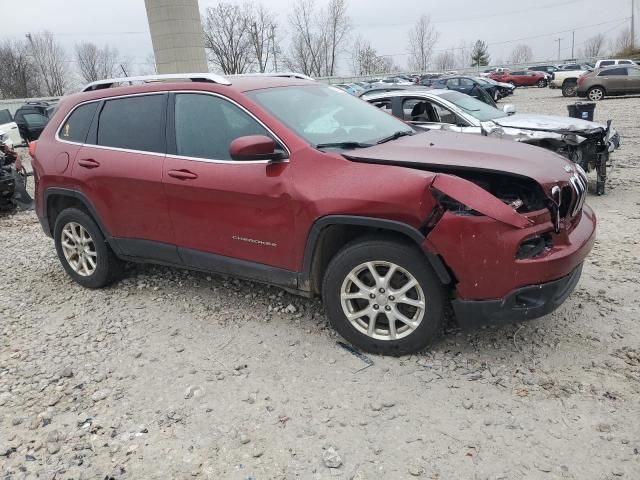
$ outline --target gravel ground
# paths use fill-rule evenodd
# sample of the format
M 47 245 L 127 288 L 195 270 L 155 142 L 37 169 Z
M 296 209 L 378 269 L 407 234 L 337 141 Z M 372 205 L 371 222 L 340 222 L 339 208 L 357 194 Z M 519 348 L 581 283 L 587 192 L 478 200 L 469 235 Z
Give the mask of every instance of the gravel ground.
M 538 320 L 468 333 L 451 330 L 433 350 L 405 358 L 367 357 L 371 365 L 340 347 L 323 314 L 320 302 L 297 298 L 272 287 L 155 266 L 132 266 L 125 280 L 102 291 L 83 290 L 66 276 L 56 257 L 52 240 L 44 236 L 33 212 L 0 218 L 0 279 L 0 471 L 3 479 L 81 479 L 398 479 L 418 477 L 433 479 L 640 479 L 640 320 L 639 316 L 640 160 L 640 97 L 606 100 L 597 105 L 596 120 L 613 119 L 625 143 L 615 156 L 607 196 L 588 198 L 599 217 L 599 238 L 576 291 L 558 312 Z M 511 101 L 522 111 L 565 115 L 568 101 L 549 89 L 519 89 Z

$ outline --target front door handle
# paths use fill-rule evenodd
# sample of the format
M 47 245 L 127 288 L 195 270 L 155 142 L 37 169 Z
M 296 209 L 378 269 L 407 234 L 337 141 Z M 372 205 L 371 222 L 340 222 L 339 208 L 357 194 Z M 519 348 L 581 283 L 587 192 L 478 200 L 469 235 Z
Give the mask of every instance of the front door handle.
M 100 166 L 100 163 L 93 159 L 80 159 L 79 161 L 78 159 L 78 164 L 83 167 L 89 169 L 96 168 Z
M 181 180 L 188 180 L 197 179 L 198 175 L 190 171 L 183 169 L 181 170 L 170 170 L 167 172 L 168 176 Z

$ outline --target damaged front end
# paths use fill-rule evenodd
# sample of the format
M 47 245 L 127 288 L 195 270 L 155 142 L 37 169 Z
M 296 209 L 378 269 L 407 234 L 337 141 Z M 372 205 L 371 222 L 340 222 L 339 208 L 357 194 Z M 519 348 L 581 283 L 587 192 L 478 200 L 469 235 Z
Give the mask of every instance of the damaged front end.
M 537 146 L 556 152 L 580 166 L 586 172 L 595 171 L 597 176 L 596 187 L 596 193 L 600 195 L 604 194 L 607 175 L 607 167 L 611 153 L 620 147 L 621 143 L 620 137 L 616 130 L 612 128 L 611 121 L 608 121 L 606 127 L 589 122 L 587 126 L 569 125 L 553 127 L 532 121 L 530 125 L 524 124 L 518 127 L 502 125 L 492 121 L 481 123 L 482 135 L 512 140 Z
M 21 161 L 19 154 L 10 146 L 0 142 L 0 214 L 13 213 L 16 209 L 25 210 L 29 210 L 34 208 L 33 200 L 27 191 L 27 181 L 28 175 Z
M 440 206 L 438 213 L 425 224 L 426 237 L 423 247 L 430 252 L 440 255 L 455 280 L 455 290 L 452 302 L 459 324 L 464 327 L 488 323 L 536 318 L 554 310 L 568 297 L 579 279 L 581 266 L 595 240 L 595 214 L 584 204 L 586 179 L 578 171 L 568 182 L 564 181 L 554 185 L 541 185 L 529 178 L 472 171 L 442 172 L 435 177 L 430 186 L 431 193 Z

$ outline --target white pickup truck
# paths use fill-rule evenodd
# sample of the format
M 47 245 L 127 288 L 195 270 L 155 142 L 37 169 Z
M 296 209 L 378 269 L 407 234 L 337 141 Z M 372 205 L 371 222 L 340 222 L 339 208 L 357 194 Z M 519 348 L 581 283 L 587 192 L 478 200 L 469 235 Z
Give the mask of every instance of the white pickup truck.
M 560 70 L 556 71 L 551 74 L 551 79 L 549 83 L 549 88 L 561 88 L 563 96 L 568 97 L 572 97 L 576 96 L 577 90 L 577 81 L 580 76 L 591 71 L 586 69 L 584 70 Z

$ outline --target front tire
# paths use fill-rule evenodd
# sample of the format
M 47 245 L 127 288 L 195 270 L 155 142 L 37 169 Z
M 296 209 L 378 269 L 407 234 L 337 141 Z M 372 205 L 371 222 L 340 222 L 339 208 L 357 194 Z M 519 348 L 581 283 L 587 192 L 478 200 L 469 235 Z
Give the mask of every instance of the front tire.
M 537 82 L 538 89 L 539 88 L 544 88 L 548 85 L 547 84 L 546 80 L 542 79 Z
M 100 288 L 110 284 L 120 277 L 123 265 L 110 248 L 95 221 L 84 211 L 74 208 L 69 208 L 62 211 L 56 219 L 54 230 L 54 238 L 56 250 L 60 261 L 68 275 L 79 284 L 87 288 Z
M 442 333 L 446 298 L 443 286 L 424 255 L 416 246 L 396 241 L 372 238 L 352 242 L 343 248 L 329 263 L 324 279 L 322 291 L 324 305 L 331 323 L 337 332 L 356 347 L 368 352 L 386 355 L 400 355 L 418 352 L 436 341 Z
M 604 88 L 597 86 L 596 87 L 592 87 L 588 90 L 587 95 L 588 99 L 592 101 L 596 102 L 604 99 L 605 95 L 605 93 Z

